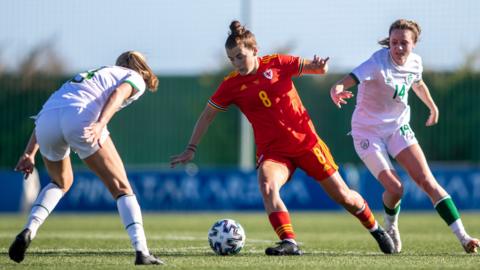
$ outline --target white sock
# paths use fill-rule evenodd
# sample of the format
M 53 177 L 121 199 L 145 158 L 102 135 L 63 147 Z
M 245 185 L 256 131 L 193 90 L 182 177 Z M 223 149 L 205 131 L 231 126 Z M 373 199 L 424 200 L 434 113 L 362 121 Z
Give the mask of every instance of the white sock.
M 384 219 L 386 226 L 389 225 L 397 224 L 399 215 L 398 212 L 396 215 L 392 216 L 385 213 L 384 214 Z
M 455 234 L 459 241 L 463 243 L 463 240 L 470 237 L 466 232 L 462 222 L 461 219 L 457 219 L 456 221 L 449 225 L 449 226 L 454 234 Z
M 284 239 L 283 240 L 283 241 L 287 241 L 292 243 L 298 246 L 298 245 L 295 239 L 290 238 L 286 238 Z
M 373 232 L 377 230 L 379 228 L 378 223 L 376 220 L 375 223 L 373 227 L 367 230 L 370 232 Z
M 54 183 L 48 183 L 41 191 L 33 205 L 25 228 L 31 229 L 31 239 L 35 238 L 36 235 L 39 228 L 53 210 L 65 193 Z
M 143 226 L 141 210 L 135 195 L 124 195 L 117 199 L 117 206 L 120 216 L 129 236 L 131 240 L 132 245 L 136 251 L 140 251 L 145 255 L 150 255 L 147 245 L 146 238 Z

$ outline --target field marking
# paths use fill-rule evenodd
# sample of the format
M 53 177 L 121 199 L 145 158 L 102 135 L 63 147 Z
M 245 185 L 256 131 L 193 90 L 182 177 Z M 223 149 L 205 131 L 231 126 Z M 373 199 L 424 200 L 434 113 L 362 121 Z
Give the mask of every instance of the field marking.
M 40 232 L 38 236 L 41 239 L 93 239 L 110 240 L 129 239 L 127 233 L 77 233 L 79 232 L 74 233 L 62 232 L 63 233 L 55 232 L 48 232 L 44 233 Z M 147 232 L 147 240 L 158 240 L 181 241 L 208 241 L 207 234 L 203 237 L 194 236 L 188 235 L 170 235 L 148 234 Z M 247 237 L 246 241 L 250 243 L 272 243 L 276 240 L 252 239 Z M 0 238 L 13 239 L 15 235 L 2 232 L 0 234 Z
M 130 255 L 134 253 L 133 249 L 129 248 L 118 248 L 114 249 L 110 248 L 92 248 L 88 249 L 82 248 L 49 248 L 45 249 L 37 247 L 32 247 L 28 252 L 33 255 L 56 256 L 60 254 L 76 256 L 85 256 L 97 254 L 107 254 L 119 256 Z M 173 256 L 177 255 L 186 256 L 198 256 L 199 253 L 207 255 L 214 255 L 209 246 L 206 244 L 201 246 L 175 247 L 159 247 L 151 248 L 150 251 L 154 254 L 160 256 Z M 304 255 L 307 256 L 325 256 L 334 257 L 355 256 L 359 257 L 366 256 L 379 257 L 388 256 L 379 251 L 363 251 L 315 250 L 306 249 Z M 401 257 L 422 257 L 426 256 L 443 257 L 446 255 L 451 256 L 466 256 L 465 252 L 453 252 L 448 254 L 442 253 L 424 253 L 426 254 L 404 253 L 400 254 Z M 264 255 L 264 249 L 258 247 L 252 246 L 247 243 L 241 253 L 241 256 L 256 255 Z M 7 254 L 8 250 L 5 246 L 4 248 L 0 248 L 0 254 Z
M 103 249 L 93 248 L 89 249 L 81 248 L 75 249 L 77 248 L 54 248 L 56 249 L 48 248 L 47 249 L 36 247 L 28 249 L 29 254 L 30 253 L 44 254 L 55 253 L 113 253 L 134 253 L 134 250 L 130 248 L 126 249 Z M 162 253 L 169 253 L 190 250 L 196 250 L 201 251 L 206 250 L 210 250 L 210 247 L 207 245 L 203 246 L 196 246 L 176 248 L 163 248 L 169 250 L 164 252 L 162 248 L 153 248 L 149 251 L 158 251 L 162 250 Z M 0 253 L 7 253 L 7 248 L 1 248 Z
M 87 256 L 91 254 L 100 254 L 100 253 L 120 256 L 133 254 L 134 253 L 133 249 L 127 248 L 129 249 L 97 249 L 73 248 L 43 249 L 37 247 L 29 249 L 28 253 L 35 255 L 56 256 L 60 254 L 73 255 L 83 255 Z M 205 245 L 206 246 L 196 246 L 176 248 L 151 248 L 150 251 L 154 254 L 160 256 L 183 255 L 189 255 L 185 253 L 192 252 L 190 256 L 196 256 L 198 253 L 214 255 L 209 246 Z M 305 250 L 305 256 L 328 256 L 332 257 L 357 256 L 359 257 L 364 256 L 377 256 L 381 257 L 388 256 L 379 251 L 340 251 L 318 250 L 313 251 Z M 257 255 L 264 255 L 264 249 L 247 246 L 242 252 L 240 256 Z M 433 254 L 414 254 L 404 253 L 399 255 L 403 257 L 421 257 L 425 256 L 442 257 L 447 255 L 443 253 Z M 464 252 L 454 252 L 447 254 L 450 256 L 466 256 Z M 0 254 L 7 254 L 7 248 L 0 248 Z
M 124 254 L 129 254 L 134 252 L 133 249 L 99 249 L 91 248 L 93 249 L 78 248 L 80 249 L 72 248 L 43 249 L 37 247 L 29 249 L 29 254 L 50 255 L 48 254 L 57 255 L 58 253 L 73 254 L 90 254 L 94 253 L 117 254 L 115 253 Z M 179 254 L 189 251 L 208 252 L 210 254 L 211 250 L 209 246 L 205 245 L 206 246 L 199 246 L 176 248 L 155 248 L 151 249 L 152 253 L 157 254 L 164 255 Z M 366 255 L 371 256 L 376 255 L 380 256 L 384 256 L 384 254 L 377 252 L 371 252 L 367 251 L 363 252 L 353 251 L 314 251 L 310 252 L 306 251 L 305 255 L 326 255 L 330 256 L 334 255 L 339 256 L 364 256 Z M 263 249 L 252 248 L 250 247 L 246 250 L 242 251 L 242 255 L 255 254 L 265 254 Z M 0 248 L 0 253 L 6 253 L 8 249 L 4 248 Z

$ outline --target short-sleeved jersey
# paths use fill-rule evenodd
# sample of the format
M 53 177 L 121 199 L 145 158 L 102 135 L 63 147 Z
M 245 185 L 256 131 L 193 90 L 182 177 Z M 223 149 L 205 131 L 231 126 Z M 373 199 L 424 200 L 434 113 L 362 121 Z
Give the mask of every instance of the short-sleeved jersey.
M 302 103 L 292 80 L 292 76 L 301 76 L 304 62 L 300 57 L 281 55 L 270 55 L 258 58 L 259 66 L 256 73 L 242 76 L 237 72 L 233 72 L 225 78 L 208 102 L 211 107 L 221 111 L 226 111 L 229 105 L 234 104 L 240 109 L 252 125 L 258 154 L 273 153 L 290 156 L 295 156 L 309 150 L 317 143 L 318 138 L 309 115 Z
M 415 53 L 410 53 L 405 64 L 401 66 L 395 64 L 390 54 L 389 49 L 383 48 L 373 54 L 369 59 L 353 70 L 351 74 L 359 84 L 358 89 L 356 106 L 352 119 L 352 134 L 355 135 L 364 130 L 373 130 L 380 134 L 388 134 L 392 133 L 401 126 L 410 122 L 410 108 L 408 104 L 408 91 L 414 83 L 422 80 L 422 72 L 423 70 L 421 57 Z
M 102 110 L 113 91 L 122 83 L 129 83 L 136 90 L 135 94 L 128 98 L 122 105 L 123 108 L 139 98 L 145 91 L 146 85 L 142 77 L 136 72 L 130 69 L 117 66 L 106 66 L 83 73 L 79 73 L 72 79 L 63 84 L 60 89 L 53 93 L 44 105 L 41 112 L 53 109 L 65 107 L 80 107 L 88 110 L 98 115 Z

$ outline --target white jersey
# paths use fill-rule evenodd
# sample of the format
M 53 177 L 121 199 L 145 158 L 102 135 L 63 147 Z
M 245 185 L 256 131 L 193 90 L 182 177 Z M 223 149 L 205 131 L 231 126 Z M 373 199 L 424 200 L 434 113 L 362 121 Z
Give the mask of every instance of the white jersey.
M 389 49 L 385 48 L 377 51 L 366 61 L 352 71 L 351 75 L 359 82 L 358 89 L 356 106 L 352 118 L 352 135 L 358 135 L 365 131 L 375 132 L 380 135 L 390 134 L 394 132 L 403 125 L 408 124 L 410 120 L 410 108 L 408 104 L 408 92 L 414 82 L 418 82 L 422 80 L 422 72 L 423 70 L 421 57 L 411 52 L 405 64 L 401 66 L 397 65 L 393 60 L 390 55 Z
M 67 107 L 79 107 L 88 110 L 98 116 L 102 110 L 113 91 L 122 83 L 129 83 L 136 90 L 135 94 L 130 97 L 122 104 L 121 108 L 123 108 L 139 98 L 145 91 L 146 85 L 142 77 L 135 71 L 123 67 L 115 66 L 106 66 L 101 68 L 78 74 L 72 79 L 62 85 L 60 89 L 53 93 L 44 105 L 39 115 L 48 110 Z

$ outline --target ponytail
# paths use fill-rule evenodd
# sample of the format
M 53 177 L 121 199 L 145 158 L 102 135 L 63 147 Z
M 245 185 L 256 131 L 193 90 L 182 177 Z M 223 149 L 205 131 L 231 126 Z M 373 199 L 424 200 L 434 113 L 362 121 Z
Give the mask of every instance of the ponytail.
M 156 76 L 148 65 L 144 56 L 140 52 L 134 51 L 128 51 L 123 53 L 117 58 L 116 65 L 131 69 L 139 73 L 142 77 L 147 87 L 151 92 L 155 92 L 157 90 L 159 82 Z

